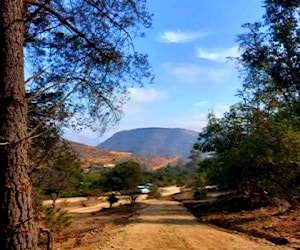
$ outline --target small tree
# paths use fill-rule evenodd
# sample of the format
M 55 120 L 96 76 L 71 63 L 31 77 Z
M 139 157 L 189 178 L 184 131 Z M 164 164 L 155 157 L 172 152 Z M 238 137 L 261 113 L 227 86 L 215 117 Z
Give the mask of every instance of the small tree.
M 117 198 L 115 193 L 109 193 L 107 199 L 106 199 L 109 203 L 109 209 L 111 209 L 113 204 L 117 202 L 118 202 L 119 199 Z
M 150 199 L 155 198 L 153 199 L 157 199 L 161 197 L 161 192 L 160 192 L 158 187 L 157 185 L 153 185 L 150 189 L 150 193 L 148 194 L 148 198 Z
M 77 156 L 68 149 L 64 148 L 66 151 L 55 157 L 47 168 L 42 168 L 35 172 L 33 177 L 35 186 L 43 193 L 50 196 L 53 202 L 53 207 L 55 207 L 55 203 L 57 199 L 63 192 L 67 193 L 75 189 L 75 188 L 79 183 L 82 171 L 79 159 L 78 160 Z
M 194 199 L 198 200 L 206 198 L 207 193 L 206 192 L 206 181 L 203 175 L 201 174 L 199 174 L 195 180 L 195 186 L 193 187 L 194 191 Z
M 113 191 L 121 191 L 126 194 L 128 194 L 130 198 L 130 202 L 132 205 L 136 203 L 137 195 L 135 191 L 137 185 L 141 182 L 142 178 L 142 173 L 141 166 L 137 163 L 133 161 L 128 161 L 126 162 L 122 162 L 118 164 L 112 169 L 107 174 L 105 182 L 105 186 L 106 190 Z
M 67 211 L 59 208 L 46 207 L 44 210 L 45 217 L 44 222 L 45 220 L 45 223 L 51 232 L 56 232 L 60 231 L 64 228 L 68 226 L 72 223 L 71 218 L 71 216 L 67 215 Z

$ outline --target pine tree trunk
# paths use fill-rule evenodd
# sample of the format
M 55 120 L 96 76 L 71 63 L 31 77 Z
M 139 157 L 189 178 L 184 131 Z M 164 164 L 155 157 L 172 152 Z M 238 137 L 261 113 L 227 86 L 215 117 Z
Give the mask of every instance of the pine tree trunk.
M 28 157 L 28 142 L 25 138 L 27 137 L 27 102 L 25 98 L 25 92 L 23 70 L 23 45 L 24 33 L 23 10 L 23 0 L 0 0 L 0 249 L 15 250 L 35 249 L 36 245 L 31 198 L 31 185 L 28 173 L 29 162 Z

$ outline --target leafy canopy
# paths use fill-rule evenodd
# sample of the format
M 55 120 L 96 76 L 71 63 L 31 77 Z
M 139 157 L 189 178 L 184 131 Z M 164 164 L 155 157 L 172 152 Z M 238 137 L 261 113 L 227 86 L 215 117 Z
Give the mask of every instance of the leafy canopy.
M 26 29 L 24 42 L 27 72 L 33 74 L 26 82 L 27 91 L 31 93 L 29 100 L 43 103 L 40 99 L 46 96 L 55 95 L 55 100 L 47 106 L 45 113 L 51 117 L 55 114 L 54 119 L 70 126 L 88 126 L 98 130 L 105 129 L 106 125 L 115 122 L 120 118 L 122 104 L 126 101 L 127 87 L 141 84 L 152 80 L 152 74 L 147 60 L 147 56 L 136 51 L 134 47 L 134 40 L 144 35 L 142 30 L 151 26 L 151 16 L 146 7 L 146 0 L 139 1 L 131 0 L 122 1 L 118 0 L 69 0 L 65 1 L 55 0 L 38 1 L 34 0 L 27 1 L 26 24 Z M 77 118 L 70 120 L 71 116 Z
M 242 91 L 237 92 L 241 99 L 239 103 L 232 106 L 229 112 L 225 113 L 223 118 L 217 118 L 211 113 L 208 118 L 208 124 L 199 135 L 198 143 L 194 146 L 196 150 L 205 151 L 214 151 L 217 155 L 212 159 L 205 160 L 200 162 L 200 171 L 204 172 L 207 178 L 225 188 L 237 188 L 251 194 L 256 193 L 266 194 L 284 198 L 293 205 L 295 198 L 300 195 L 299 177 L 300 173 L 300 160 L 299 156 L 300 148 L 299 138 L 300 128 L 300 45 L 299 36 L 300 32 L 299 19 L 300 1 L 264 0 L 265 12 L 263 21 L 244 25 L 248 32 L 239 36 L 241 56 L 237 59 L 239 63 L 242 76 L 244 79 Z

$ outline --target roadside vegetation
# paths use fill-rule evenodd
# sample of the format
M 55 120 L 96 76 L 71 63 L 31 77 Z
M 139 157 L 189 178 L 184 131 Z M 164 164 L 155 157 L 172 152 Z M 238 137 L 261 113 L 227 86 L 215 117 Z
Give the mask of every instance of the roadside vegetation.
M 239 58 L 234 58 L 238 64 L 244 80 L 243 87 L 238 93 L 241 101 L 231 106 L 222 118 L 217 118 L 213 112 L 208 115 L 208 123 L 199 135 L 198 141 L 192 149 L 189 162 L 178 161 L 176 165 L 169 166 L 153 171 L 148 171 L 132 160 L 118 162 L 114 168 L 100 168 L 96 172 L 82 173 L 78 158 L 61 143 L 60 150 L 54 151 L 46 157 L 49 168 L 35 169 L 34 178 L 39 196 L 52 198 L 52 209 L 49 214 L 52 224 L 57 223 L 57 228 L 69 222 L 62 210 L 55 210 L 55 202 L 58 197 L 68 197 L 77 196 L 94 197 L 105 194 L 110 209 L 118 200 L 118 195 L 128 195 L 130 205 L 135 205 L 138 195 L 136 186 L 146 183 L 153 183 L 149 193 L 149 198 L 160 198 L 159 187 L 175 185 L 189 192 L 189 199 L 204 200 L 212 198 L 208 186 L 216 191 L 232 191 L 223 196 L 212 206 L 205 203 L 185 203 L 194 214 L 202 219 L 223 227 L 248 232 L 245 228 L 235 225 L 232 218 L 238 223 L 240 217 L 246 216 L 249 221 L 262 220 L 268 221 L 273 215 L 284 214 L 288 211 L 292 215 L 286 219 L 294 223 L 300 195 L 300 109 L 299 32 L 299 22 L 297 14 L 299 3 L 293 1 L 284 4 L 278 1 L 265 1 L 266 13 L 263 21 L 252 24 L 245 24 L 246 33 L 239 36 L 240 50 L 241 54 Z M 43 138 L 51 143 L 43 143 L 33 152 L 39 152 L 39 147 L 49 151 L 49 145 L 57 144 L 59 140 L 58 132 L 53 128 L 52 133 Z M 263 233 L 274 242 L 287 240 L 283 237 L 259 231 L 252 235 L 263 237 Z M 227 217 L 223 214 L 218 217 L 213 213 L 230 213 Z M 278 210 L 267 208 L 270 204 L 278 207 Z M 178 200 L 185 200 L 184 193 Z M 256 211 L 245 215 L 247 210 Z M 57 222 L 53 218 L 58 213 Z
M 299 239 L 300 187 L 300 69 L 299 10 L 300 6 L 299 1 L 288 1 L 264 0 L 265 14 L 262 21 L 244 25 L 246 32 L 237 37 L 240 44 L 240 57 L 232 59 L 238 64 L 243 82 L 243 88 L 236 93 L 240 98 L 239 102 L 231 106 L 229 111 L 219 118 L 212 111 L 208 116 L 208 121 L 206 126 L 199 135 L 198 142 L 193 146 L 191 159 L 198 167 L 195 189 L 176 195 L 175 199 L 180 201 L 197 217 L 202 221 L 214 224 L 221 227 L 242 232 L 257 237 L 264 238 L 278 245 L 287 245 L 298 250 L 300 243 Z M 207 185 L 217 185 L 218 192 L 207 192 Z M 199 199 L 203 201 L 194 202 Z
M 88 127 L 103 132 L 106 127 L 119 121 L 122 114 L 121 107 L 127 99 L 128 87 L 137 86 L 152 82 L 153 76 L 146 55 L 136 52 L 132 38 L 143 37 L 143 30 L 151 27 L 151 15 L 146 8 L 146 1 L 26 1 L 25 8 L 22 1 L 4 0 L 0 7 L 0 76 L 0 138 L 0 157 L 2 162 L 0 184 L 0 218 L 6 218 L 0 225 L 0 245 L 7 249 L 36 249 L 35 224 L 42 230 L 59 231 L 69 226 L 72 220 L 65 211 L 57 206 L 57 199 L 61 197 L 95 197 L 106 194 L 110 209 L 118 201 L 117 194 L 127 195 L 132 206 L 136 205 L 138 184 L 153 183 L 148 197 L 160 198 L 158 187 L 173 185 L 192 188 L 194 200 L 207 199 L 207 185 L 216 185 L 219 190 L 235 190 L 259 204 L 267 204 L 275 199 L 287 203 L 290 211 L 297 211 L 300 198 L 300 76 L 299 1 L 264 0 L 265 14 L 262 21 L 244 25 L 246 32 L 238 36 L 241 56 L 233 59 L 239 67 L 243 81 L 242 89 L 237 93 L 241 100 L 219 119 L 213 112 L 208 115 L 208 122 L 191 151 L 190 162 L 182 162 L 153 171 L 146 171 L 139 163 L 132 161 L 118 162 L 114 168 L 102 168 L 96 173 L 83 173 L 79 158 L 61 139 L 62 127 L 79 129 Z M 51 199 L 51 206 L 45 209 L 42 205 L 44 199 Z M 24 60 L 30 75 L 28 79 L 24 79 Z M 213 152 L 212 157 L 203 158 L 203 153 Z
M 221 118 L 216 117 L 213 112 L 208 115 L 208 124 L 199 135 L 198 143 L 194 146 L 194 150 L 201 152 L 214 152 L 214 157 L 199 160 L 199 171 L 206 178 L 207 182 L 217 184 L 220 189 L 226 189 L 239 190 L 249 195 L 259 196 L 263 199 L 275 197 L 285 200 L 292 206 L 296 205 L 299 201 L 300 189 L 300 91 L 299 22 L 299 1 L 276 1 L 265 1 L 265 14 L 262 21 L 251 24 L 245 24 L 246 33 L 238 36 L 241 54 L 239 58 L 233 59 L 238 63 L 243 80 L 243 89 L 237 92 L 241 102 L 230 107 L 229 111 Z

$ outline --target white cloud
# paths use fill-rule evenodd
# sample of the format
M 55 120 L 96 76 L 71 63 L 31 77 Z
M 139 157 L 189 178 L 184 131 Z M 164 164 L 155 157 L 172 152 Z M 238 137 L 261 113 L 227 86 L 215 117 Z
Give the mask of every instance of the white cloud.
M 161 34 L 159 38 L 159 41 L 165 43 L 184 43 L 191 42 L 203 37 L 207 36 L 207 33 L 199 31 L 193 32 L 186 32 L 178 30 L 179 31 L 167 31 Z
M 189 115 L 185 114 L 175 114 L 166 118 L 162 120 L 148 119 L 144 116 L 141 120 L 141 116 L 137 117 L 136 115 L 133 120 L 132 115 L 124 124 L 124 121 L 115 128 L 112 128 L 106 132 L 101 138 L 97 133 L 92 131 L 89 129 L 85 129 L 80 132 L 76 132 L 72 130 L 68 129 L 64 129 L 64 133 L 63 137 L 66 139 L 93 146 L 97 145 L 101 142 L 113 135 L 117 131 L 130 129 L 142 127 L 164 127 L 183 128 L 192 130 L 199 131 L 207 125 L 207 114 L 213 110 L 214 115 L 219 118 L 223 116 L 225 112 L 229 111 L 230 105 L 220 104 L 216 104 L 207 110 L 207 112 L 202 112 L 198 114 L 193 114 Z M 138 105 L 138 103 L 133 103 L 129 105 L 131 106 Z M 138 106 L 136 110 L 140 111 Z M 204 103 L 205 101 L 201 102 Z
M 129 101 L 124 105 L 123 110 L 125 114 L 131 114 L 140 112 L 143 104 L 156 102 L 161 100 L 167 97 L 167 93 L 163 92 L 164 91 L 159 91 L 153 88 L 130 88 L 129 91 Z
M 220 118 L 224 116 L 224 113 L 229 111 L 230 109 L 230 105 L 221 104 L 217 104 L 219 105 L 214 106 L 211 111 L 213 111 L 214 115 L 218 118 Z
M 200 66 L 195 64 L 183 63 L 165 63 L 164 65 L 163 63 L 163 68 L 177 80 L 183 83 L 197 83 L 206 82 L 204 83 L 211 82 L 223 82 L 231 75 L 236 72 L 230 67 L 221 67 L 223 68 L 218 67 L 218 68 L 214 67 Z
M 227 62 L 229 57 L 237 57 L 240 55 L 238 46 L 233 46 L 235 47 L 227 48 L 211 49 L 197 48 L 197 57 L 214 61 L 219 62 Z
M 200 131 L 202 128 L 206 126 L 207 122 L 207 120 L 205 116 L 204 115 L 202 116 L 197 116 L 184 119 L 185 118 L 177 119 L 179 120 L 174 119 L 168 122 L 164 123 L 164 126 L 167 127 L 183 128 L 196 131 Z
M 153 88 L 130 88 L 129 90 L 130 100 L 136 102 L 142 103 L 153 102 L 160 100 L 166 97 L 168 95 L 164 92 L 162 92 L 157 90 Z
M 207 112 L 203 112 L 197 115 L 197 114 L 192 115 L 192 116 L 178 119 L 175 117 L 172 118 L 174 119 L 170 119 L 161 125 L 165 127 L 175 127 L 184 128 L 197 131 L 201 131 L 201 129 L 207 126 L 207 121 L 208 123 L 207 116 L 212 110 L 213 112 L 217 118 L 219 118 L 223 117 L 225 112 L 229 111 L 230 105 L 220 104 L 218 104 L 213 107 L 212 108 L 207 110 Z
M 193 105 L 200 107 L 208 105 L 209 102 L 207 101 L 200 101 L 198 102 L 197 102 Z

